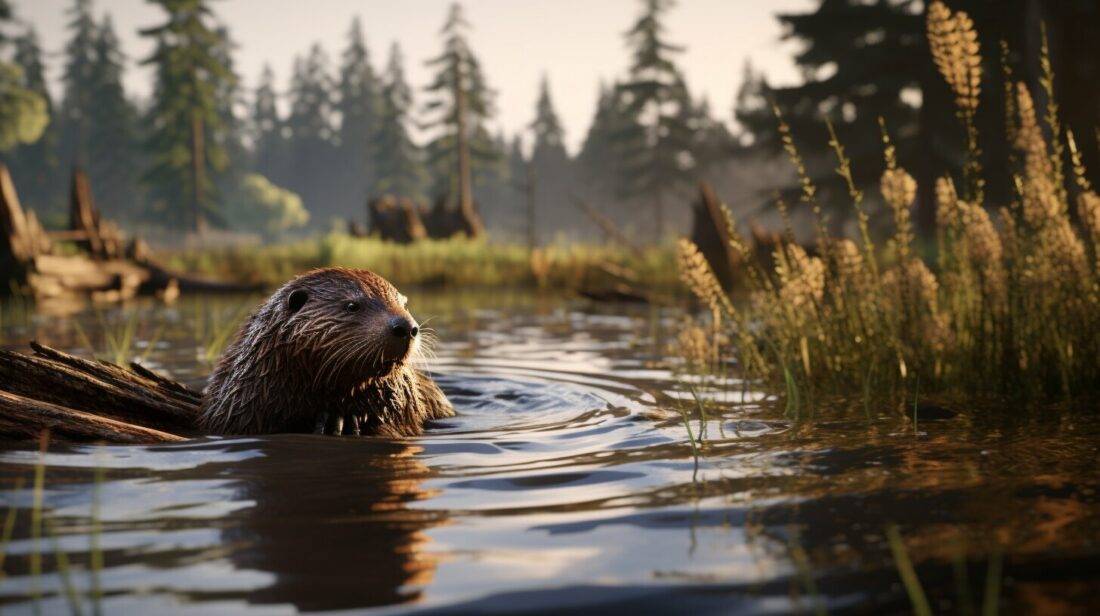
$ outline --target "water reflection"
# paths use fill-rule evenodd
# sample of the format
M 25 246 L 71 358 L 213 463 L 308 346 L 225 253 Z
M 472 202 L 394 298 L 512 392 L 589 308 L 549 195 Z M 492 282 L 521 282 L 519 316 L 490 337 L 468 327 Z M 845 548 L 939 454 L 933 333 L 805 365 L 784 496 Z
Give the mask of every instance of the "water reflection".
M 703 613 L 816 611 L 905 612 L 910 607 L 884 530 L 895 524 L 935 610 L 980 612 L 988 578 L 1000 584 L 997 596 L 1010 612 L 1083 610 L 1097 605 L 1092 590 L 1100 580 L 1100 475 L 1100 418 L 1095 410 L 979 408 L 921 403 L 915 427 L 911 407 L 838 400 L 795 422 L 770 397 L 734 380 L 688 379 L 674 373 L 661 352 L 681 315 L 671 310 L 595 307 L 536 295 L 451 299 L 410 293 L 416 314 L 439 329 L 442 341 L 434 371 L 461 413 L 409 442 L 298 437 L 210 440 L 163 447 L 54 447 L 48 460 L 45 501 L 81 594 L 89 594 L 90 511 L 96 465 L 109 467 L 102 492 L 103 603 L 113 610 L 311 611 L 372 608 L 459 613 L 475 611 L 691 611 Z M 197 384 L 205 375 L 210 332 L 238 306 L 193 302 L 166 309 L 145 305 L 135 347 L 151 362 Z M 19 515 L 0 585 L 0 606 L 27 610 L 32 592 L 30 513 L 33 494 L 28 484 L 3 493 L 0 508 L 14 504 Z M 79 328 L 36 315 L 23 324 L 5 320 L 6 340 L 26 338 L 29 331 L 67 349 L 110 338 L 109 328 L 131 322 L 123 313 L 85 314 Z M 0 446 L 0 478 L 9 489 L 16 476 L 30 480 L 36 455 L 28 445 Z M 65 590 L 48 541 L 39 586 L 46 607 L 65 610 Z M 701 442 L 691 447 L 685 421 Z

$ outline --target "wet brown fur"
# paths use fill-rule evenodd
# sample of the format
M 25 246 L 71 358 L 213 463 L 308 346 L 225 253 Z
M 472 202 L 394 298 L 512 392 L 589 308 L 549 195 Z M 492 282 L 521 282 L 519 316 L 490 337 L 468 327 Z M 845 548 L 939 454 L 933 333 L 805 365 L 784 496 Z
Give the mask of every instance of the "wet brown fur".
M 367 270 L 333 268 L 310 271 L 285 284 L 251 315 L 219 361 L 203 394 L 200 428 L 211 434 L 254 434 L 288 432 L 312 432 L 320 417 L 344 418 L 343 433 L 351 433 L 351 422 L 359 420 L 363 434 L 406 436 L 420 434 L 426 421 L 453 415 L 451 404 L 432 380 L 408 363 L 418 350 L 419 338 L 414 338 L 401 357 L 386 357 L 387 352 L 394 352 L 387 323 L 395 316 L 411 318 L 404 306 L 404 297 L 386 280 Z M 349 302 L 357 302 L 361 308 L 353 313 L 345 309 Z

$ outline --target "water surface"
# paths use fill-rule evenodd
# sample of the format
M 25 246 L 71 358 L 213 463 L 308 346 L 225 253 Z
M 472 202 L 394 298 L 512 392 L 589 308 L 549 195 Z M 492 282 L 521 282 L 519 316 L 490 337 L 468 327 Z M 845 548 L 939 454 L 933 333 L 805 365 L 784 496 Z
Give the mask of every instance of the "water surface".
M 886 536 L 895 527 L 935 610 L 966 613 L 981 609 L 988 588 L 1007 612 L 1082 611 L 1100 607 L 1095 591 L 1100 580 L 1100 416 L 1084 411 L 919 406 L 916 427 L 908 405 L 834 403 L 798 420 L 784 416 L 782 405 L 750 384 L 686 377 L 666 352 L 684 315 L 673 309 L 610 307 L 536 296 L 410 293 L 413 312 L 441 338 L 432 370 L 457 407 L 458 417 L 435 423 L 424 437 L 402 441 L 304 436 L 208 439 L 160 446 L 50 445 L 45 457 L 44 537 L 32 537 L 36 444 L 0 443 L 0 515 L 14 515 L 13 536 L 5 547 L 0 607 L 5 612 L 68 612 L 76 604 L 83 613 L 265 612 L 348 610 L 515 613 L 689 611 L 693 613 L 906 612 L 910 605 Z M 0 315 L 4 341 L 12 345 L 32 338 L 86 355 L 92 347 L 111 358 L 133 357 L 200 387 L 232 319 L 251 301 L 199 297 L 166 308 L 152 304 L 81 312 L 74 318 L 9 306 Z M 687 383 L 706 401 L 702 416 Z M 700 443 L 692 448 L 683 417 Z

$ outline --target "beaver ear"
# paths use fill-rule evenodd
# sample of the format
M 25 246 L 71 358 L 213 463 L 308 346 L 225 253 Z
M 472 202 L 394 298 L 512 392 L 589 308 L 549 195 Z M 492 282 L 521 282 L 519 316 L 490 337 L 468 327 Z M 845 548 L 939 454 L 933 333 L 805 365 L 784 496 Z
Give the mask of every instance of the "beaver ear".
M 309 299 L 309 295 L 307 291 L 299 289 L 292 292 L 289 297 L 287 303 L 289 311 L 293 314 L 302 308 Z

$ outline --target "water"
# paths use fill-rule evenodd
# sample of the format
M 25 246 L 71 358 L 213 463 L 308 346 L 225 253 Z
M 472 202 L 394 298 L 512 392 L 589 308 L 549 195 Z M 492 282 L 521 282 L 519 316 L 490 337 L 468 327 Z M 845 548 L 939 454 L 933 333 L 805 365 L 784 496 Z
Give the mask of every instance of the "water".
M 943 408 L 919 404 L 916 430 L 908 407 L 835 403 L 798 422 L 785 418 L 779 402 L 743 383 L 692 381 L 707 407 L 704 419 L 665 348 L 684 314 L 668 309 L 598 307 L 554 298 L 410 294 L 413 312 L 439 331 L 437 378 L 458 408 L 459 417 L 436 423 L 425 437 L 403 441 L 302 436 L 208 439 L 167 446 L 51 445 L 45 459 L 44 516 L 52 533 L 35 543 L 31 530 L 35 444 L 0 443 L 0 514 L 16 514 L 0 582 L 0 611 L 66 613 L 74 600 L 84 613 L 262 612 L 361 610 L 466 613 L 653 612 L 906 612 L 911 607 L 885 532 L 895 524 L 934 611 L 975 613 L 994 595 L 1007 612 L 1082 611 L 1100 607 L 1095 591 L 1100 578 L 1100 425 L 1095 411 Z M 67 349 L 114 348 L 200 387 L 219 338 L 218 323 L 239 313 L 241 301 L 191 298 L 170 309 L 151 305 L 68 317 L 8 309 L 1 315 L 5 342 L 34 338 Z M 688 440 L 683 412 L 702 441 L 697 456 Z M 34 575 L 34 553 L 41 553 L 41 574 Z

